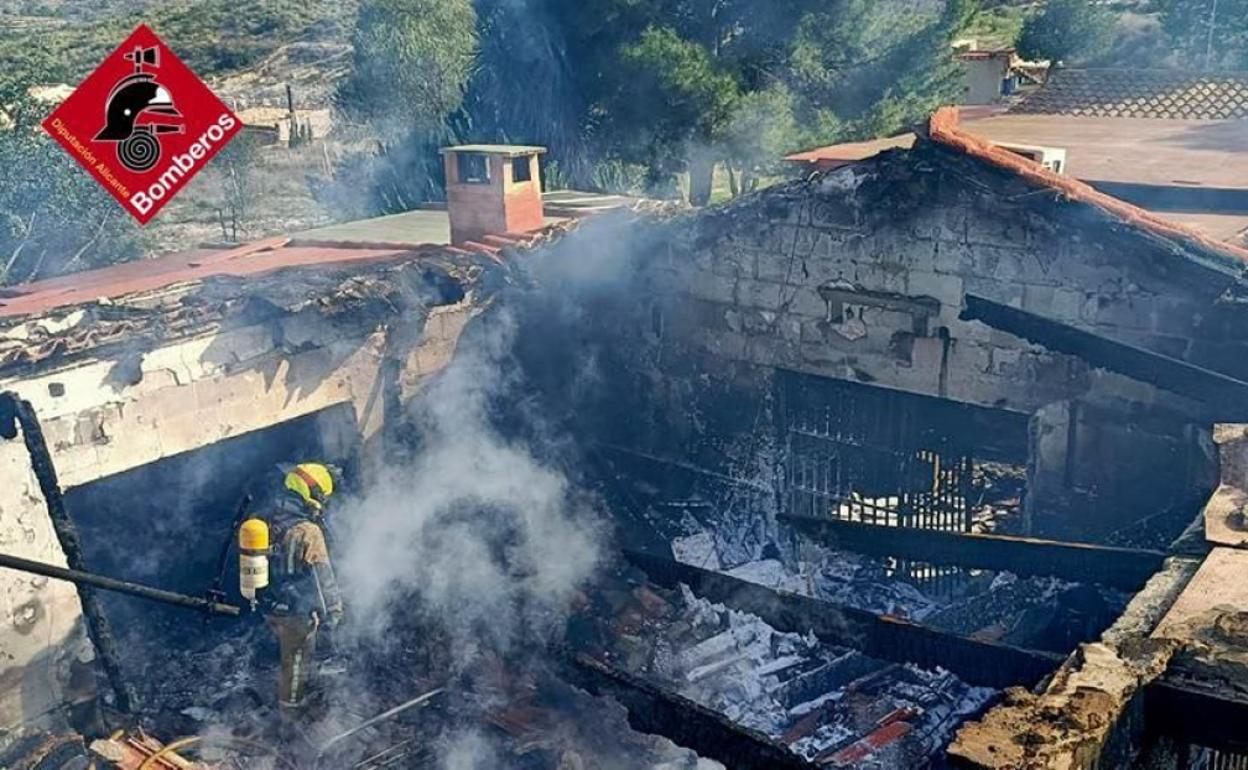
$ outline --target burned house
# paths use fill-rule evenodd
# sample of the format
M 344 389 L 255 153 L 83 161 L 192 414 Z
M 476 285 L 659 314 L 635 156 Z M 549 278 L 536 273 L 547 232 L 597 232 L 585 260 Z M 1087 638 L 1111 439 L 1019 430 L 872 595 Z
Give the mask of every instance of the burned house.
M 644 548 L 669 548 L 687 567 L 675 570 L 674 581 L 707 581 L 709 594 L 783 624 L 766 592 L 754 598 L 750 581 L 816 597 L 825 591 L 802 589 L 809 572 L 762 576 L 750 567 L 792 524 L 825 545 L 894 558 L 892 575 L 907 573 L 921 585 L 941 583 L 950 564 L 1056 576 L 1140 589 L 1153 572 L 1167 574 L 1125 609 L 1115 641 L 1145 638 L 1200 561 L 1162 562 L 1220 482 L 1214 423 L 1238 420 L 1242 384 L 1240 291 L 1245 252 L 1154 216 L 959 131 L 954 113 L 941 112 L 914 150 L 891 152 L 765 192 L 689 220 L 631 229 L 629 241 L 605 234 L 595 248 L 564 242 L 534 268 L 552 289 L 534 314 L 538 330 L 560 315 L 574 327 L 576 344 L 557 350 L 532 346 L 533 368 L 558 403 L 575 405 L 568 419 L 595 442 L 595 458 L 609 478 L 625 480 L 615 502 Z M 1086 544 L 1078 567 L 1047 548 L 1006 552 L 1004 539 L 972 556 L 962 532 L 1008 533 Z M 1026 735 L 1043 709 L 1015 722 L 988 754 L 963 746 L 963 756 L 983 766 L 1008 766 L 1028 756 Z M 1114 707 L 1087 720 L 1099 726 L 1073 739 L 1085 761 L 1098 755 L 1116 718 L 1146 674 L 1106 699 Z M 960 635 L 991 640 L 995 618 L 986 615 Z M 746 576 L 734 583 L 697 571 L 708 564 Z M 993 656 L 986 648 L 969 668 L 981 671 Z M 700 548 L 689 549 L 690 533 L 709 531 Z M 854 630 L 867 638 L 876 632 L 869 622 Z M 1103 626 L 1077 642 L 1095 642 Z M 778 520 L 778 535 L 761 531 Z
M 842 507 L 844 518 L 966 531 L 973 505 L 962 486 L 983 462 L 1025 466 L 1026 490 L 1013 532 L 1125 544 L 1155 517 L 1186 525 L 1217 481 L 1211 424 L 1234 414 L 1235 391 L 1221 389 L 1240 377 L 1237 287 L 1244 253 L 1168 223 L 977 141 L 954 128 L 943 113 L 920 149 L 890 153 L 745 200 L 654 235 L 640 250 L 627 292 L 605 282 L 580 322 L 611 340 L 589 348 L 605 380 L 580 412 L 607 445 L 771 487 L 773 473 L 783 481 L 778 504 L 792 514 L 823 515 Z M 931 488 L 963 491 L 907 504 L 914 521 L 896 521 L 905 489 L 927 479 Z M 880 466 L 894 467 L 899 475 L 876 477 Z
M 450 244 L 404 242 L 393 219 L 75 277 L 4 299 L 3 387 L 34 407 L 57 477 L 36 476 L 22 441 L 0 442 L 12 483 L 0 508 L 8 551 L 42 561 L 69 562 L 195 595 L 216 555 L 179 544 L 224 539 L 244 478 L 299 448 L 357 464 L 361 522 L 371 506 L 391 511 L 354 536 L 386 578 L 356 586 L 375 603 L 403 598 L 384 651 L 364 647 L 358 665 L 393 656 L 362 680 L 373 712 L 424 689 L 450 694 L 418 720 L 360 728 L 349 767 L 441 766 L 435 724 L 476 723 L 493 749 L 478 767 L 599 767 L 626 755 L 641 767 L 1125 767 L 1144 758 L 1161 768 L 1237 760 L 1245 701 L 1241 638 L 1240 521 L 1244 379 L 1241 278 L 1246 254 L 969 136 L 942 110 L 914 144 L 693 214 L 635 206 L 552 228 L 548 219 L 577 196 L 547 199 L 543 218 L 507 211 L 509 185 L 533 182 L 536 148 L 469 147 L 447 156 L 463 189 L 438 227 L 474 231 Z M 145 728 L 166 733 L 238 731 L 251 724 L 250 680 L 234 662 L 255 655 L 230 628 L 201 632 L 145 606 L 6 570 L 4 725 L 82 730 L 93 702 L 124 713 L 128 686 L 148 705 L 129 709 Z M 525 643 L 489 649 L 494 626 L 511 624 Z M 505 385 L 465 411 L 484 380 Z M 498 231 L 522 219 L 545 235 Z M 501 206 L 486 217 L 454 205 Z M 572 508 L 601 515 L 582 526 Z M 434 628 L 465 614 L 464 628 Z
M 113 533 L 119 524 L 136 537 L 134 551 L 113 551 L 106 563 L 130 565 L 132 579 L 159 579 L 197 594 L 203 591 L 178 582 L 203 578 L 204 553 L 197 565 L 182 563 L 188 549 L 161 560 L 164 537 L 206 541 L 225 537 L 229 522 L 205 522 L 204 532 L 187 532 L 185 514 L 230 503 L 255 456 L 229 463 L 231 439 L 279 445 L 282 431 L 300 432 L 321 442 L 372 445 L 401 384 L 382 375 L 402 360 L 409 385 L 442 368 L 472 307 L 449 264 L 414 260 L 377 271 L 343 268 L 343 260 L 386 261 L 404 253 L 398 250 L 291 247 L 278 240 L 226 252 L 193 255 L 174 264 L 123 266 L 83 292 L 118 299 L 55 310 L 65 292 L 56 287 L 9 302 L 17 310 L 45 305 L 9 328 L 4 348 L 5 389 L 36 404 L 61 484 L 87 509 L 106 504 L 98 519 L 79 513 L 76 524 L 94 540 L 94 526 Z M 94 657 L 83 645 L 81 608 L 72 584 L 13 573 L 5 588 L 13 635 L 5 638 L 10 684 L 4 691 L 3 721 L 8 726 L 55 716 L 72 695 L 61 689 L 77 657 Z M 58 531 L 20 440 L 4 443 L 7 479 L 3 506 L 6 552 L 43 561 L 63 562 L 64 531 Z M 215 460 L 233 468 L 234 480 L 209 499 L 141 491 L 162 474 L 144 476 L 139 470 L 226 443 Z M 405 305 L 430 310 L 393 337 L 404 336 L 400 353 L 376 323 Z M 256 271 L 290 270 L 298 264 L 339 267 L 291 280 L 278 279 L 241 289 Z M 231 275 L 221 275 L 207 264 L 214 258 L 235 263 Z M 351 450 L 344 444 L 326 450 L 344 456 Z M 465 263 L 462 278 L 468 285 L 473 271 Z

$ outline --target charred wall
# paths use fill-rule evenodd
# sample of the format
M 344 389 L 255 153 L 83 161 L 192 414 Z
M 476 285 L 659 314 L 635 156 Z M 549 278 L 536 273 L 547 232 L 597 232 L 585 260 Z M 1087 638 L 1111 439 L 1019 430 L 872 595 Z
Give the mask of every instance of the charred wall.
M 350 419 L 337 421 L 335 444 L 362 448 L 363 464 L 384 459 L 387 425 L 399 404 L 449 361 L 462 328 L 479 307 L 477 298 L 464 294 L 471 282 L 428 268 L 424 260 L 416 258 L 363 268 L 357 265 L 294 272 L 245 281 L 224 279 L 118 298 L 108 302 L 14 322 L 6 330 L 0 364 L 0 389 L 11 390 L 34 405 L 63 489 L 87 488 L 108 478 L 319 413 L 346 410 Z M 71 663 L 93 657 L 83 630 L 81 606 L 73 584 L 5 570 L 0 581 L 0 727 L 59 725 L 71 693 Z M 0 463 L 6 484 L 0 485 L 0 547 L 10 554 L 63 566 L 66 560 L 21 440 L 0 441 Z M 124 550 L 134 528 L 104 527 L 91 534 L 93 544 Z M 180 510 L 164 511 L 152 531 L 177 520 Z M 168 542 L 166 553 L 189 550 Z M 185 576 L 169 573 L 176 583 Z
M 1212 318 L 1229 330 L 1243 322 L 1218 301 L 1235 284 L 1238 270 L 1086 206 L 1029 186 L 1007 173 L 926 144 L 912 152 L 895 152 L 806 181 L 780 186 L 697 215 L 629 227 L 607 221 L 585 226 L 586 234 L 541 255 L 531 264 L 534 277 L 554 290 L 532 304 L 530 340 L 564 340 L 557 352 L 528 350 L 528 360 L 559 406 L 571 405 L 582 432 L 608 445 L 706 472 L 771 485 L 782 461 L 775 439 L 775 372 L 786 370 L 942 398 L 1026 415 L 1030 422 L 1027 508 L 1033 532 L 1098 539 L 1136 520 L 1201 500 L 1211 487 L 1214 466 L 1208 409 L 1188 398 L 1093 367 L 1077 356 L 1057 353 L 961 316 L 968 293 L 1167 356 L 1233 371 L 1238 364 L 1205 345 Z

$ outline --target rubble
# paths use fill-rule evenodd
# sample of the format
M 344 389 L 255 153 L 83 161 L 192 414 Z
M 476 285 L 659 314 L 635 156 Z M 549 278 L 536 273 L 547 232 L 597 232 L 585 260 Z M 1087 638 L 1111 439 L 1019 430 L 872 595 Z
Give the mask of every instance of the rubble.
M 914 522 L 961 537 L 965 532 L 1154 540 L 1211 481 L 1210 420 L 1245 384 L 1209 366 L 1234 357 L 1243 294 L 1238 256 L 962 136 L 944 112 L 911 154 L 891 153 L 836 173 L 786 184 L 696 217 L 639 224 L 636 212 L 511 260 L 514 239 L 496 235 L 484 249 L 357 243 L 354 264 L 325 244 L 282 241 L 186 258 L 175 281 L 146 276 L 135 290 L 93 299 L 89 280 L 65 303 L 29 295 L 5 296 L 0 370 L 54 414 L 53 449 L 75 487 L 313 415 L 316 432 L 348 434 L 335 447 L 375 459 L 420 452 L 429 435 L 396 411 L 452 358 L 464 323 L 515 322 L 502 365 L 529 390 L 501 398 L 499 440 L 519 444 L 531 433 L 560 433 L 553 449 L 553 487 L 601 486 L 611 502 L 623 555 L 634 564 L 642 540 L 656 569 L 603 576 L 592 586 L 557 578 L 563 554 L 537 548 L 530 564 L 507 564 L 524 542 L 560 542 L 544 529 L 509 528 L 480 497 L 482 476 L 519 499 L 508 461 L 446 493 L 459 529 L 492 535 L 434 579 L 465 588 L 443 603 L 460 616 L 484 583 L 533 588 L 474 606 L 485 619 L 457 636 L 378 590 L 397 621 L 384 638 L 335 638 L 343 671 L 324 676 L 304 726 L 284 734 L 271 695 L 273 640 L 256 622 L 192 624 L 154 612 L 118 625 L 137 698 L 132 731 L 90 742 L 98 759 L 129 770 L 261 770 L 316 765 L 366 770 L 388 767 L 612 768 L 718 768 L 697 743 L 656 738 L 633 702 L 586 693 L 572 670 L 583 662 L 667 705 L 660 718 L 697 721 L 711 733 L 779 751 L 792 767 L 924 768 L 953 759 L 980 768 L 1111 766 L 1116 733 L 1170 667 L 1209 683 L 1243 684 L 1248 623 L 1237 608 L 1206 607 L 1158 635 L 1155 627 L 1205 553 L 1173 560 L 1136 596 L 1019 567 L 1011 572 L 826 548 L 786 528 L 797 489 L 810 510 L 888 531 Z M 533 597 L 557 595 L 580 604 L 564 639 L 561 610 L 542 634 L 490 635 L 517 604 L 526 624 L 548 608 Z M 375 526 L 365 560 L 384 550 L 407 577 L 427 561 L 381 547 L 416 517 L 404 486 L 389 526 Z M 1225 479 L 1205 516 L 1237 548 L 1244 485 Z M 84 751 L 81 737 L 36 737 L 9 766 L 42 770 L 53 753 Z M 13 634 L 38 639 L 43 604 L 14 601 Z M 31 487 L 14 494 L 15 521 L 40 504 Z M 1137 570 L 1120 588 L 1167 555 L 1135 549 Z M 470 432 L 454 408 L 443 434 Z M 237 272 L 203 274 L 203 261 L 231 264 Z M 280 252 L 314 270 L 265 263 Z M 440 694 L 410 711 L 400 708 L 430 690 Z M 1096 345 L 1094 354 L 1071 349 L 1070 338 Z M 1241 561 L 1215 551 L 1205 564 Z M 318 421 L 343 406 L 347 418 Z M 205 505 L 203 523 L 223 519 Z
M 172 340 L 216 332 L 236 325 L 303 313 L 319 315 L 338 323 L 363 328 L 405 306 L 413 310 L 458 302 L 495 264 L 481 257 L 449 255 L 435 249 L 432 253 L 418 253 L 363 270 L 333 265 L 316 272 L 303 271 L 258 277 L 209 276 L 200 280 L 128 295 L 120 299 L 97 299 L 28 319 L 5 319 L 0 324 L 0 376 L 11 377 L 54 362 L 62 365 L 89 355 L 108 357 L 124 352 L 131 355 Z
M 1194 575 L 1197 566 L 1189 559 L 1172 559 L 1131 601 L 1119 619 L 1096 642 L 1081 645 L 1038 694 L 1020 688 L 1008 691 L 1002 704 L 977 721 L 963 725 L 947 752 L 972 768 L 1062 770 L 1079 767 L 1100 757 L 1124 719 L 1140 689 L 1163 674 L 1182 643 L 1172 638 L 1147 638 Z M 1129 756 L 1116 758 L 1129 763 L 1131 750 L 1118 749 Z
M 757 617 L 697 598 L 684 586 L 676 593 L 641 585 L 613 600 L 615 614 L 591 635 L 590 649 L 637 675 L 719 713 L 743 727 L 767 735 L 813 763 L 835 767 L 892 768 L 924 766 L 940 750 L 961 721 L 981 711 L 993 697 L 992 689 L 968 686 L 948 672 L 880 662 L 852 649 L 823 644 L 811 636 L 777 632 Z
M 7 770 L 60 770 L 67 767 L 82 767 L 88 755 L 82 735 L 70 732 L 62 733 L 26 732 L 22 734 L 4 736 L 3 747 L 0 751 L 0 768 Z
M 188 760 L 180 754 L 179 750 L 200 742 L 196 737 L 179 739 L 165 745 L 155 738 L 140 732 L 130 735 L 119 732 L 108 738 L 92 741 L 90 748 L 92 753 L 118 770 L 219 770 L 209 765 Z
M 1042 577 L 1021 578 L 1010 573 L 960 569 L 935 571 L 934 586 L 942 590 L 926 593 L 911 575 L 912 565 L 827 548 L 803 538 L 796 550 L 799 556 L 795 565 L 781 558 L 758 559 L 726 570 L 716 567 L 721 562 L 708 532 L 674 539 L 671 548 L 677 561 L 775 589 L 877 614 L 923 622 L 931 627 L 983 639 L 1039 649 L 1069 650 L 1074 644 L 1095 639 L 1127 605 L 1128 596 L 1121 591 Z

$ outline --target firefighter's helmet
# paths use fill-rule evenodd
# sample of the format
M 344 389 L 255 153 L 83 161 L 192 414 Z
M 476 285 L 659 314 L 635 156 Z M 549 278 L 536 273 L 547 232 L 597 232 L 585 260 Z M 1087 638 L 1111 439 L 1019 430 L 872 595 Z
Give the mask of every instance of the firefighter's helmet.
M 332 473 L 326 465 L 315 463 L 301 463 L 287 470 L 284 481 L 285 488 L 296 494 L 307 506 L 316 511 L 321 511 L 325 503 L 334 492 L 334 481 Z
M 152 74 L 140 73 L 126 78 L 117 85 L 110 94 L 106 106 L 106 125 L 95 137 L 95 141 L 123 141 L 134 133 L 136 122 L 142 113 L 181 117 L 181 113 L 175 108 L 170 91 L 156 82 Z

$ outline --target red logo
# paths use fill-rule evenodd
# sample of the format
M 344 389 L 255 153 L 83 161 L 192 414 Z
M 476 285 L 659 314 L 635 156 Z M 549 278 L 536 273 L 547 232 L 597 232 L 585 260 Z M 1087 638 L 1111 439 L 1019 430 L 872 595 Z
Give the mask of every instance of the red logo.
M 146 25 L 140 25 L 43 123 L 43 128 L 89 171 L 140 223 L 146 224 L 241 128 L 241 122 Z

